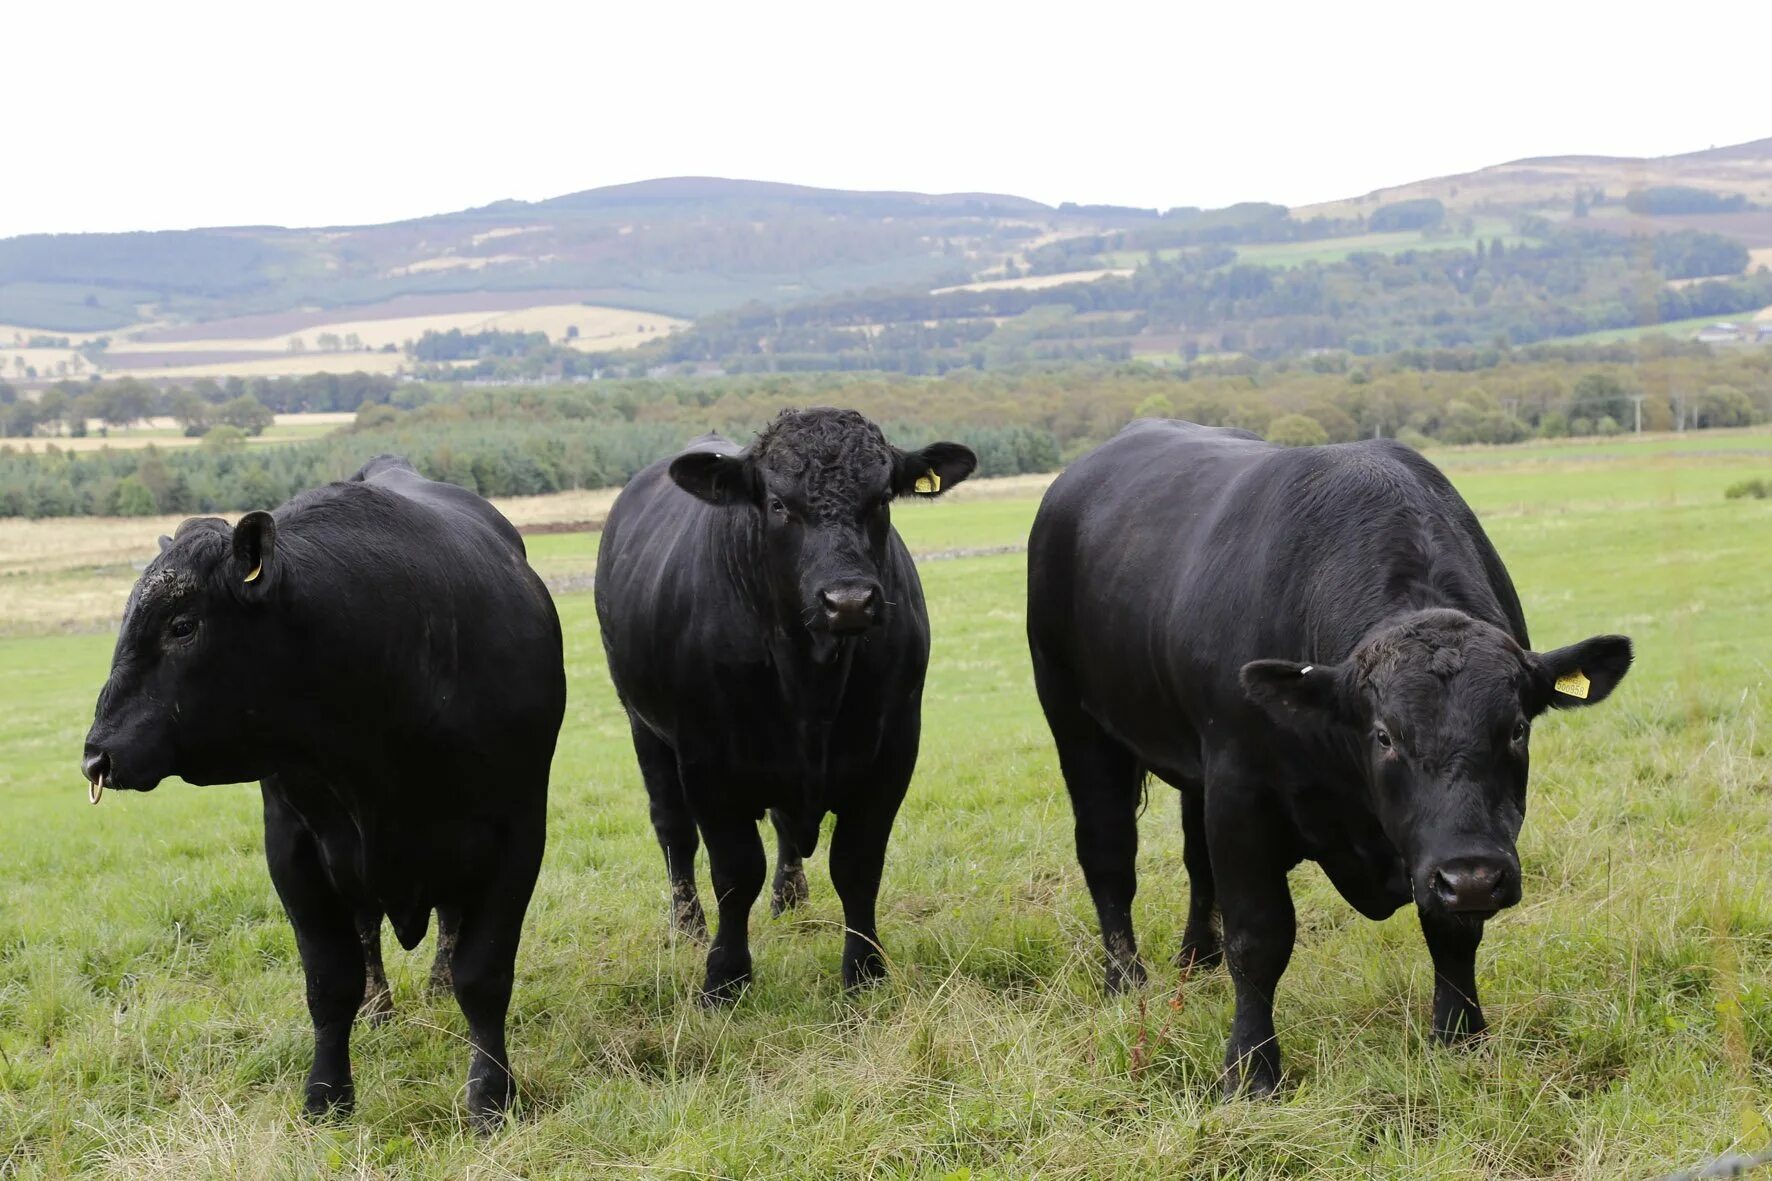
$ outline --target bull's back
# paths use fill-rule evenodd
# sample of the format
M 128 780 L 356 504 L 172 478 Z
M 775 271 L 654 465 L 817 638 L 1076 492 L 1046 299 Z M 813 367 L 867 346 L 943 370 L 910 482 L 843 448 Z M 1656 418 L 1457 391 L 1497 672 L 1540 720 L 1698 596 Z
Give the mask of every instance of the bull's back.
M 532 745 L 545 733 L 551 746 L 565 702 L 563 639 L 555 607 L 545 584 L 528 564 L 521 535 L 489 501 L 458 486 L 427 480 L 399 458 L 384 456 L 371 461 L 351 481 L 331 488 L 332 497 L 354 501 L 348 520 L 334 520 L 326 527 L 351 532 L 354 548 L 378 553 L 377 566 L 364 562 L 363 575 L 387 579 L 399 592 L 377 597 L 378 611 L 404 611 L 410 618 L 386 621 L 393 634 L 406 635 L 415 664 L 434 684 L 417 688 L 448 703 L 449 725 L 471 729 L 477 742 L 499 747 L 509 742 Z
M 1152 640 L 1161 605 L 1173 601 L 1190 580 L 1190 571 L 1201 561 L 1221 569 L 1235 561 L 1239 538 L 1221 526 L 1224 509 L 1271 449 L 1246 434 L 1176 422 L 1138 422 L 1069 467 L 1049 489 L 1036 516 L 1029 547 L 1029 625 L 1031 638 L 1056 654 L 1123 647 Z
M 1076 464 L 1054 483 L 1041 507 L 1030 542 L 1029 635 L 1036 663 L 1055 673 L 1083 708 L 1136 744 L 1159 743 L 1180 718 L 1212 726 L 1250 710 L 1236 682 L 1242 664 L 1264 658 L 1336 661 L 1395 608 L 1395 585 L 1417 558 L 1411 547 L 1427 535 L 1438 559 L 1468 572 L 1471 595 L 1459 606 L 1524 638 L 1524 624 L 1511 583 L 1473 515 L 1433 465 L 1392 442 L 1369 442 L 1300 449 L 1275 447 L 1245 435 L 1178 423 L 1137 423 Z

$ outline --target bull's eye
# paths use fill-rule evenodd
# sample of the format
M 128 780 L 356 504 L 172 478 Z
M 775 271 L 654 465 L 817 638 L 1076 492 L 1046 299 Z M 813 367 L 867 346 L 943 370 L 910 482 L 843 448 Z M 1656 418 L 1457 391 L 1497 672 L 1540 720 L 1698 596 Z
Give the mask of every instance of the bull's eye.
M 1381 725 L 1374 728 L 1374 736 L 1375 740 L 1381 748 L 1388 751 L 1393 749 L 1393 740 L 1386 728 Z
M 1523 719 L 1518 719 L 1515 724 L 1512 733 L 1512 741 L 1515 743 L 1521 743 L 1526 739 L 1528 732 L 1528 723 Z
M 172 638 L 180 640 L 186 639 L 193 635 L 197 629 L 197 623 L 195 619 L 188 617 L 179 617 L 172 620 L 167 626 L 167 634 Z
M 768 499 L 768 507 L 771 513 L 784 518 L 787 514 L 787 510 L 783 501 L 777 496 L 771 495 Z

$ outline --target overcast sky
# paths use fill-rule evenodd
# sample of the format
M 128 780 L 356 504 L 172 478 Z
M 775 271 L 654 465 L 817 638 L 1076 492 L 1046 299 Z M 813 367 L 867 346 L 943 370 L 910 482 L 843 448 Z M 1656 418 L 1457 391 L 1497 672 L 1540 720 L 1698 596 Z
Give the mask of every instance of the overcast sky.
M 0 235 L 212 225 L 370 223 L 659 176 L 722 175 L 849 188 L 996 191 L 1056 201 L 1213 206 L 1252 198 L 1299 205 L 1534 154 L 1660 155 L 1772 136 L 1765 63 L 1772 11 L 1765 3 L 1714 3 L 1635 16 L 1624 6 L 1497 2 L 1483 5 L 1089 3 L 1064 5 L 937 3 L 564 3 L 192 2 L 8 4 L 0 49 Z

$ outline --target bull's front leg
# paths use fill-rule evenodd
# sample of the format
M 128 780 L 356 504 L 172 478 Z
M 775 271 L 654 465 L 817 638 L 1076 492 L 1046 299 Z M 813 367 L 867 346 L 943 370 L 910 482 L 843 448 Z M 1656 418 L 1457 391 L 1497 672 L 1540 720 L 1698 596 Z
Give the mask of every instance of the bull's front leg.
M 1269 1095 L 1278 1087 L 1281 1075 L 1281 1055 L 1273 1020 L 1274 993 L 1292 954 L 1295 938 L 1295 914 L 1286 874 L 1290 867 L 1278 852 L 1262 811 L 1240 787 L 1213 783 L 1207 802 L 1207 826 L 1223 924 L 1224 953 L 1235 991 L 1235 1014 L 1224 1061 L 1223 1088 L 1225 1098 Z
M 846 931 L 842 960 L 842 978 L 845 989 L 858 990 L 886 974 L 886 961 L 877 930 L 876 906 L 890 832 L 905 786 L 899 785 L 861 794 L 865 802 L 840 813 L 831 844 L 829 865 L 833 883 L 843 904 Z
M 722 812 L 697 817 L 709 858 L 711 878 L 717 901 L 718 927 L 709 953 L 702 997 L 703 1004 L 727 1003 L 735 999 L 751 979 L 752 961 L 748 940 L 748 917 L 761 891 L 767 869 L 763 845 L 754 818 Z
M 1433 1036 L 1443 1044 L 1452 1044 L 1478 1036 L 1486 1031 L 1487 1023 L 1479 1004 L 1475 974 L 1475 955 L 1483 935 L 1484 919 L 1452 914 L 1437 914 L 1418 908 L 1422 929 L 1435 969 L 1432 1017 Z
M 353 910 L 333 887 L 312 834 L 275 791 L 264 788 L 266 852 L 270 876 L 293 927 L 304 972 L 308 1006 L 314 1029 L 314 1058 L 304 1089 L 304 1113 L 313 1117 L 352 1110 L 355 1101 L 349 1053 L 351 1025 L 365 994 L 364 947 Z

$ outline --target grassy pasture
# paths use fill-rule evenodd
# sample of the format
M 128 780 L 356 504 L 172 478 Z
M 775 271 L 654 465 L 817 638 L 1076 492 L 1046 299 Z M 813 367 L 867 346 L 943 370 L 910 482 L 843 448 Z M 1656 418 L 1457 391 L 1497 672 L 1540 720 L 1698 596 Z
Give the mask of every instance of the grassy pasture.
M 757 983 L 733 1010 L 708 1013 L 693 1003 L 702 952 L 667 938 L 665 881 L 624 726 L 604 671 L 589 594 L 560 595 L 572 696 L 554 776 L 550 849 L 528 925 L 511 1025 L 525 1114 L 489 1141 L 463 1131 L 464 1024 L 452 1005 L 423 998 L 427 951 L 388 954 L 400 1017 L 354 1038 L 360 1112 L 342 1125 L 311 1127 L 294 1115 L 310 1043 L 295 946 L 263 868 L 258 806 L 251 789 L 164 788 L 87 807 L 74 761 L 111 646 L 106 634 L 0 638 L 0 785 L 8 822 L 0 882 L 0 1176 L 696 1177 L 1645 1176 L 1767 1140 L 1772 1072 L 1772 762 L 1765 726 L 1771 637 L 1772 503 L 1722 500 L 1724 484 L 1772 469 L 1772 435 L 1705 449 L 1683 439 L 1440 453 L 1507 559 L 1542 647 L 1618 629 L 1637 639 L 1638 666 L 1612 702 L 1538 726 L 1531 810 L 1522 839 L 1526 900 L 1493 924 L 1478 964 L 1493 1036 L 1476 1052 L 1449 1053 L 1426 1044 L 1431 970 L 1412 916 L 1361 920 L 1309 865 L 1294 873 L 1301 937 L 1275 1011 L 1289 1072 L 1277 1102 L 1219 1105 L 1215 1083 L 1232 1001 L 1222 970 L 1183 981 L 1168 964 L 1186 907 L 1179 830 L 1170 790 L 1156 784 L 1142 828 L 1139 930 L 1154 979 L 1146 996 L 1103 999 L 1093 917 L 1071 847 L 1069 811 L 1031 688 L 1022 634 L 1023 557 L 1012 553 L 923 564 L 935 635 L 922 758 L 889 857 L 880 918 L 894 977 L 856 1000 L 839 993 L 840 912 L 820 855 L 811 865 L 813 900 L 797 918 L 753 917 Z M 1020 543 L 1039 495 L 1033 480 L 1013 491 L 900 510 L 898 525 L 918 552 Z M 536 565 L 587 562 L 594 533 L 533 536 Z M 12 566 L 0 581 L 53 582 L 55 563 Z

